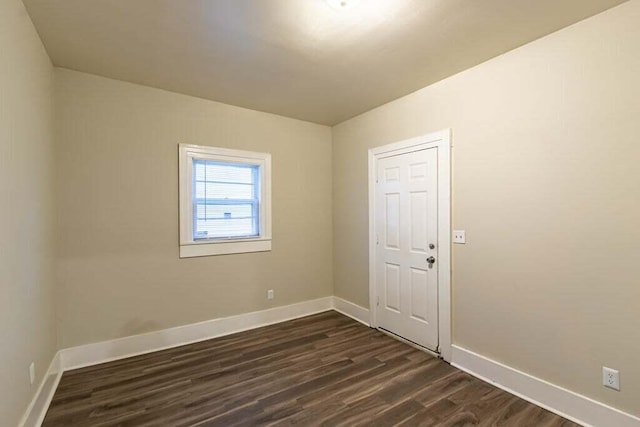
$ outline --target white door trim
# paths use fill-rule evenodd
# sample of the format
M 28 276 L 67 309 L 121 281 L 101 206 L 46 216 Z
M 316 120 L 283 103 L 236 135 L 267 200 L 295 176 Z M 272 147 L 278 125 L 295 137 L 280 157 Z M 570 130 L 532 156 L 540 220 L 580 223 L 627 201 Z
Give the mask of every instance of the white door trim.
M 452 353 L 451 342 L 451 132 L 449 128 L 441 131 L 374 148 L 368 151 L 369 179 L 369 290 L 370 322 L 372 327 L 377 327 L 376 304 L 377 297 L 375 282 L 376 235 L 375 224 L 375 183 L 378 158 L 437 147 L 438 151 L 438 248 L 439 252 L 438 303 L 438 326 L 439 342 L 438 351 L 443 359 L 450 362 Z

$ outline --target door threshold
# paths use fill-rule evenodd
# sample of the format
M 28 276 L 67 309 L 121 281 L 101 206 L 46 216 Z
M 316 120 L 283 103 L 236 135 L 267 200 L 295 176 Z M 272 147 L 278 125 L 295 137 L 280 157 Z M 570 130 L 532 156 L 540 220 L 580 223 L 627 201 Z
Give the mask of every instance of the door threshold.
M 375 329 L 394 339 L 395 339 L 404 343 L 419 350 L 429 354 L 437 358 L 442 359 L 441 354 L 428 348 L 414 342 L 398 335 L 390 331 L 384 329 L 380 327 L 375 328 Z

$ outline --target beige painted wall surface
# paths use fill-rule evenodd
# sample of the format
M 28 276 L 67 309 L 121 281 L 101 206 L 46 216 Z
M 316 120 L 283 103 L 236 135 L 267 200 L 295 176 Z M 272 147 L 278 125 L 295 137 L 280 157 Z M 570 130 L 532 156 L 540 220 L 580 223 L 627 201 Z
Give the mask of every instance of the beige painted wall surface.
M 59 340 L 62 348 L 125 336 L 332 295 L 331 129 L 327 127 L 67 70 L 56 68 L 56 114 L 58 229 Z M 178 259 L 178 142 L 268 152 L 272 155 L 273 250 L 269 252 L 184 259 Z M 275 300 L 266 301 L 267 289 L 275 289 Z
M 52 113 L 53 67 L 20 0 L 0 0 L 0 253 L 0 426 L 16 426 L 48 368 L 56 349 L 53 273 L 53 200 L 52 196 L 53 158 L 53 117 Z M 29 382 L 29 364 L 35 361 L 36 379 L 32 386 Z
M 367 149 L 445 128 L 453 129 L 453 228 L 466 229 L 468 243 L 453 250 L 454 343 L 631 413 L 640 416 L 640 286 L 638 268 L 640 253 L 640 165 L 640 0 L 632 1 L 334 127 L 334 275 L 336 295 L 368 307 Z M 601 365 L 620 369 L 622 391 L 616 392 L 601 387 Z

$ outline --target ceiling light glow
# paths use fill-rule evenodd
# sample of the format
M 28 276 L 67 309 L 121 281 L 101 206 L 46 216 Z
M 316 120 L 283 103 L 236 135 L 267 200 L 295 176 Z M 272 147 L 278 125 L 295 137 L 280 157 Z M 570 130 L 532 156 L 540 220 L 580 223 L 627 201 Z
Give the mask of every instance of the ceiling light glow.
M 324 0 L 326 1 L 328 5 L 337 10 L 346 10 L 351 9 L 356 6 L 359 2 L 359 0 Z

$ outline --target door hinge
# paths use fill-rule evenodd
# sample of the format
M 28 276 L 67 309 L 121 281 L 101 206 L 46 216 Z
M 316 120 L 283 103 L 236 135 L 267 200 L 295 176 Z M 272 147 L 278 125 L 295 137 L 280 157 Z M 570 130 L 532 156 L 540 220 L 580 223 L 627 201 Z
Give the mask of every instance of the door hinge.
M 377 301 L 376 305 L 379 306 L 380 304 L 379 305 L 380 300 L 379 302 L 379 296 L 377 296 Z
M 376 245 L 379 245 L 379 236 L 380 235 L 376 234 Z

